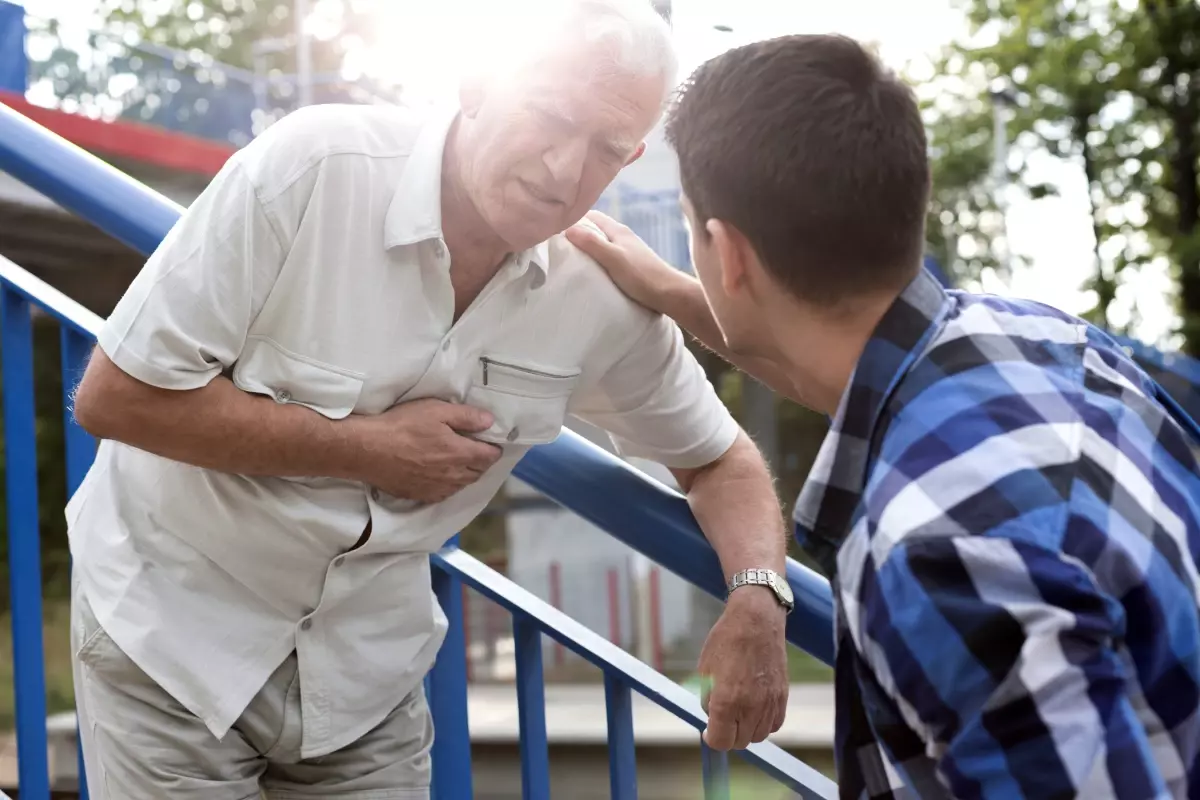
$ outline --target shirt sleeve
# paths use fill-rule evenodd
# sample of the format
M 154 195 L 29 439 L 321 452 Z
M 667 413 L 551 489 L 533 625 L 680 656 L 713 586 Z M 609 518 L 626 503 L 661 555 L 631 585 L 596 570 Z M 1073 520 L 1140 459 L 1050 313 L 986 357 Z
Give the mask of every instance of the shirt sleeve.
M 644 458 L 671 468 L 698 468 L 716 461 L 733 445 L 740 428 L 718 396 L 699 363 L 687 348 L 680 330 L 669 318 L 654 314 L 646 330 L 624 354 L 597 380 L 580 390 L 572 400 L 571 414 L 608 432 L 621 456 Z
M 183 390 L 203 387 L 239 357 L 253 316 L 262 305 L 282 266 L 286 250 L 260 202 L 254 185 L 235 155 L 187 210 L 145 264 L 104 325 L 98 337 L 99 346 L 118 367 L 136 379 L 159 388 Z
M 1113 796 L 1118 798 L 1166 796 L 1145 731 L 1129 698 L 1127 666 L 1113 644 L 1121 629 L 1121 607 L 1096 588 L 1089 573 L 1067 556 L 1026 542 L 991 536 L 926 537 L 895 545 L 876 572 L 865 574 L 854 598 L 843 589 L 843 607 L 856 609 L 855 643 L 876 678 L 936 761 L 939 775 L 956 798 Z

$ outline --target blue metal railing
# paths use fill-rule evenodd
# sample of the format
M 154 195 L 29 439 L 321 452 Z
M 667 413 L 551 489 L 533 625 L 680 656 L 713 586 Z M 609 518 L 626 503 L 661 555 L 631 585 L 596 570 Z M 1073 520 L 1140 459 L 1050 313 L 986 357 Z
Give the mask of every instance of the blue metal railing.
M 434 587 L 451 625 L 445 643 L 427 681 L 438 734 L 433 750 L 435 797 L 453 799 L 472 797 L 466 694 L 466 660 L 461 591 L 465 582 L 514 614 L 524 796 L 532 799 L 550 796 L 540 637 L 547 634 L 598 666 L 605 673 L 613 797 L 635 797 L 634 739 L 632 734 L 631 691 L 637 691 L 701 730 L 706 720 L 695 696 L 451 545 L 435 558 Z M 3 364 L 10 554 L 13 600 L 15 667 L 21 796 L 38 800 L 49 797 L 46 751 L 46 709 L 42 649 L 37 500 L 30 490 L 36 478 L 33 406 L 31 309 L 36 304 L 62 323 L 64 393 L 72 391 L 102 320 L 10 262 L 0 261 L 0 354 Z M 530 485 L 716 597 L 724 597 L 724 580 L 716 555 L 703 536 L 683 497 L 566 429 L 555 443 L 535 448 L 518 464 L 515 474 Z M 156 247 L 182 212 L 177 206 L 6 107 L 0 106 L 0 168 L 145 254 Z M 829 663 L 832 659 L 832 601 L 827 581 L 791 560 L 786 571 L 798 603 L 786 626 L 788 640 Z M 763 743 L 739 754 L 802 796 L 833 798 L 835 784 L 772 744 Z M 94 449 L 91 439 L 68 415 L 67 452 L 69 491 L 73 491 L 90 464 Z M 702 743 L 707 797 L 728 796 L 728 761 L 724 754 L 710 753 Z

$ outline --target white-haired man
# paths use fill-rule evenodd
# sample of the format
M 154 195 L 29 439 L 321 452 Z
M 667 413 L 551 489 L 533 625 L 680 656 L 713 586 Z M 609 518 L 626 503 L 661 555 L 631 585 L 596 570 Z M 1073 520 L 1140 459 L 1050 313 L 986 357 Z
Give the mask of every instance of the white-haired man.
M 76 397 L 77 421 L 102 440 L 95 466 L 67 510 L 77 579 L 73 607 L 77 699 L 91 796 L 98 800 L 242 800 L 249 797 L 371 799 L 428 797 L 432 730 L 421 683 L 443 639 L 445 619 L 431 594 L 428 555 L 483 508 L 529 446 L 554 440 L 568 414 L 608 430 L 624 453 L 657 460 L 673 469 L 731 581 L 755 570 L 784 571 L 785 534 L 767 469 L 755 448 L 724 409 L 672 323 L 633 304 L 559 233 L 581 218 L 621 168 L 638 157 L 675 78 L 668 32 L 645 3 L 572 2 L 540 41 L 516 48 L 509 70 L 464 84 L 454 113 L 425 115 L 381 107 L 316 107 L 293 114 L 234 156 L 153 255 L 107 322 Z M 713 678 L 708 742 L 723 750 L 762 740 L 782 723 L 787 690 L 783 630 L 789 594 L 776 582 L 737 588 L 705 646 L 699 669 Z

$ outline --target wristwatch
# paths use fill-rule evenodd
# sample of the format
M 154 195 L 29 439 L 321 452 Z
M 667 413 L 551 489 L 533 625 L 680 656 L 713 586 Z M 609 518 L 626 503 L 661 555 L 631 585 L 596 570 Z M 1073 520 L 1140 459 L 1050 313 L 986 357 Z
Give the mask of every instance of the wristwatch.
M 758 585 L 765 586 L 771 589 L 775 595 L 777 600 L 790 614 L 794 608 L 794 597 L 790 586 L 785 577 L 770 569 L 748 569 L 736 573 L 730 581 L 727 591 L 727 596 L 740 587 L 751 585 Z

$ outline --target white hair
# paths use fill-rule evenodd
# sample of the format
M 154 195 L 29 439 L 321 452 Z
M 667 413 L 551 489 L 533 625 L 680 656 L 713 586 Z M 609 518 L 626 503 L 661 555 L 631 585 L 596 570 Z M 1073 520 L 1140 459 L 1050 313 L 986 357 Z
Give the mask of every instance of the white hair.
M 671 28 L 647 0 L 569 0 L 563 4 L 567 26 L 575 26 L 586 43 L 607 45 L 605 49 L 611 60 L 606 66 L 620 73 L 642 76 L 662 77 L 668 86 L 674 86 L 677 79 L 678 63 L 672 40 Z
M 510 72 L 537 62 L 557 46 L 572 44 L 594 45 L 604 59 L 594 66 L 599 74 L 621 74 L 642 77 L 661 77 L 668 93 L 677 81 L 678 63 L 670 27 L 647 0 L 541 0 L 537 2 L 526 1 L 523 5 L 522 23 L 516 41 L 492 36 L 490 41 L 492 76 Z

